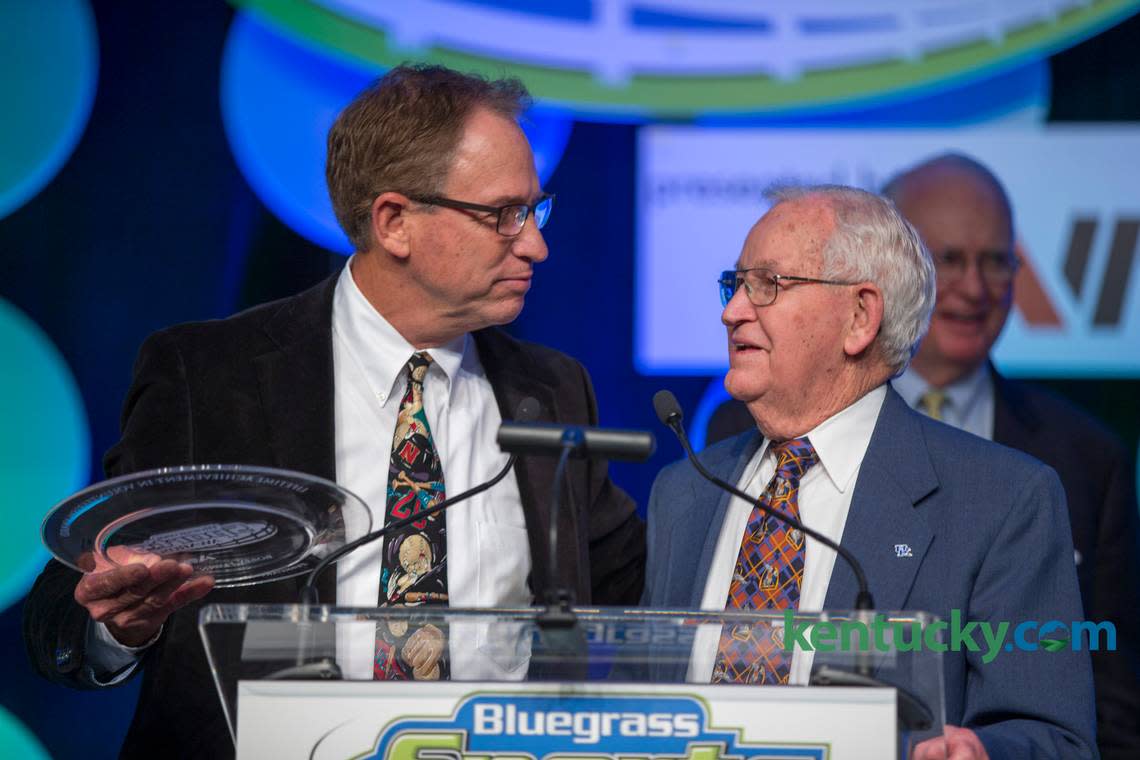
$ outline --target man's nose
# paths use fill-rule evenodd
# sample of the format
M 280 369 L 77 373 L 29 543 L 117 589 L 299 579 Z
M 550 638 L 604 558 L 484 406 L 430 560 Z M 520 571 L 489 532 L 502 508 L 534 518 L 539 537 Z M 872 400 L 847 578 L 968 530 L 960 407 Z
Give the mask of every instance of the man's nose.
M 747 297 L 745 288 L 741 286 L 735 292 L 722 312 L 721 321 L 727 328 L 738 324 L 756 319 L 756 308 Z
M 532 214 L 526 221 L 522 230 L 512 241 L 512 250 L 515 255 L 535 263 L 541 262 L 548 258 L 549 252 L 542 233 L 538 228 L 535 218 Z
M 973 300 L 978 301 L 984 300 L 989 295 L 989 288 L 983 276 L 980 258 L 972 257 L 966 260 L 964 268 L 957 280 L 954 288 L 961 294 Z

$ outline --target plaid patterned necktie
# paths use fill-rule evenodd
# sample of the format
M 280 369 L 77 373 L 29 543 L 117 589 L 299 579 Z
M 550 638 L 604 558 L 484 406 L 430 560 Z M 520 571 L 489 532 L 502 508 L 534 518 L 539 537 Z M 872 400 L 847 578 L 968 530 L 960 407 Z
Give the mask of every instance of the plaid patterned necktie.
M 430 355 L 422 352 L 413 355 L 407 364 L 408 381 L 398 414 L 390 458 L 385 523 L 408 518 L 445 499 L 443 471 L 423 406 L 423 382 L 432 361 Z M 448 604 L 445 519 L 443 511 L 385 537 L 379 596 L 379 606 L 412 606 L 424 604 Z M 381 680 L 436 680 L 449 678 L 446 626 L 400 619 L 378 623 L 374 678 Z
M 804 570 L 805 538 L 802 533 L 763 513 L 759 507 L 754 506 L 743 537 L 726 604 L 726 610 L 797 609 Z M 763 623 L 733 625 L 722 632 L 711 682 L 788 684 L 791 657 L 783 652 L 780 632 Z M 799 520 L 798 490 L 801 478 L 819 459 L 807 437 L 772 445 L 777 460 L 776 473 L 761 496 L 760 503 Z

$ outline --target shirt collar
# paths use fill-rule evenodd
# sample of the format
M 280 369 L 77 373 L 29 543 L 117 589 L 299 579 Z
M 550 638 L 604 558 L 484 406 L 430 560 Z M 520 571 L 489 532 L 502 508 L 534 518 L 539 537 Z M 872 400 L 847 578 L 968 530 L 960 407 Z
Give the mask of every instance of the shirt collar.
M 819 458 L 819 463 L 837 490 L 842 493 L 852 486 L 869 444 L 881 408 L 886 396 L 886 384 L 879 386 L 805 434 L 810 441 Z M 762 457 L 768 456 L 769 439 L 764 439 Z
M 964 418 L 969 415 L 972 409 L 982 398 L 989 380 L 989 371 L 987 363 L 982 363 L 974 371 L 943 389 L 953 406 L 958 412 L 959 416 Z
M 358 365 L 385 405 L 393 395 L 401 394 L 404 389 L 395 387 L 401 372 L 416 350 L 371 304 L 359 289 L 351 275 L 351 258 L 338 279 L 333 306 L 333 330 L 343 341 L 352 358 Z M 442 371 L 450 393 L 452 381 L 458 374 L 472 344 L 469 334 L 464 334 L 443 345 L 426 349 L 433 361 L 430 371 Z
M 908 366 L 905 371 L 891 380 L 891 384 L 910 407 L 917 408 L 922 397 L 930 388 L 929 384 L 914 370 L 912 366 Z

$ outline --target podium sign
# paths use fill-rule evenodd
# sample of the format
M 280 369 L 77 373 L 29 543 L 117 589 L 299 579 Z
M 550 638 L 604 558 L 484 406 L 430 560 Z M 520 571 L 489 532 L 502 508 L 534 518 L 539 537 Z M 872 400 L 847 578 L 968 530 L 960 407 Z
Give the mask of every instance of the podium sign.
M 537 608 L 469 610 L 438 606 L 367 608 L 291 605 L 208 605 L 200 612 L 200 630 L 239 757 L 488 760 L 532 760 L 621 758 L 687 760 L 731 758 L 906 758 L 918 742 L 941 735 L 944 719 L 941 657 L 937 650 L 897 647 L 889 640 L 873 651 L 787 650 L 792 659 L 811 656 L 800 670 L 812 674 L 787 686 L 710 683 L 708 659 L 723 631 L 750 626 L 792 636 L 789 625 L 836 629 L 874 614 L 922 632 L 936 620 L 922 613 L 802 613 L 587 609 L 549 616 Z M 373 681 L 377 633 L 410 629 L 413 624 L 443 631 L 451 664 L 449 681 Z
M 398 760 L 425 757 L 490 760 L 494 758 L 597 758 L 627 756 L 699 760 L 727 758 L 896 758 L 896 693 L 893 689 L 697 686 L 590 683 L 562 685 L 442 682 L 427 690 L 399 683 L 250 681 L 238 685 L 237 757 Z

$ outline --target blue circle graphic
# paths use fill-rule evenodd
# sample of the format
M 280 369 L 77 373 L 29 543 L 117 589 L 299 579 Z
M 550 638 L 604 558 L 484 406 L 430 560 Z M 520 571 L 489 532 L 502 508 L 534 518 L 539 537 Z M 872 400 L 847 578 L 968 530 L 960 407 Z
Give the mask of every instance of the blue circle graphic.
M 0 480 L 5 489 L 0 516 L 6 529 L 0 532 L 0 610 L 8 606 L 25 594 L 47 557 L 38 533 L 43 518 L 53 505 L 86 484 L 89 473 L 90 435 L 85 411 L 77 386 L 67 365 L 47 335 L 24 314 L 0 298 L 0 355 L 4 355 L 8 370 L 0 374 L 0 462 Z
M 96 89 L 98 62 L 98 41 L 91 10 L 86 0 L 58 0 L 52 3 L 0 2 L 0 69 L 7 74 L 0 78 L 0 101 L 5 107 L 4 117 L 0 119 L 0 219 L 13 212 L 42 189 L 57 173 L 72 153 L 87 123 Z

